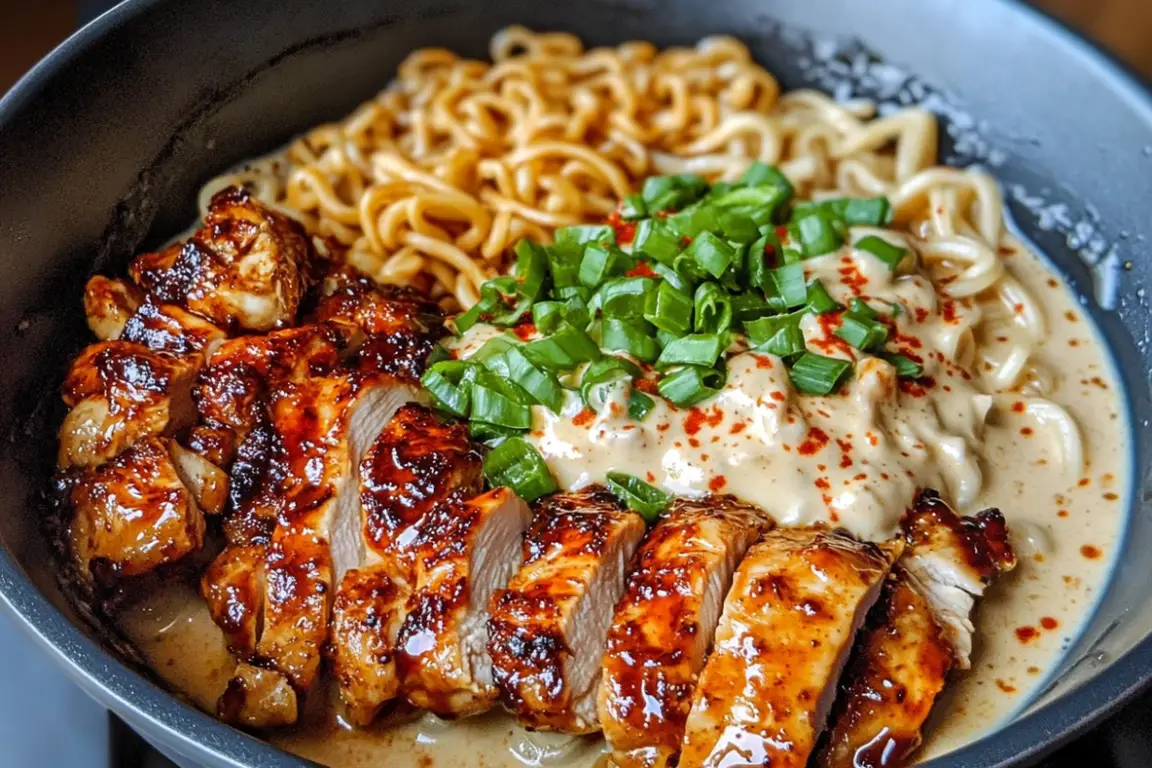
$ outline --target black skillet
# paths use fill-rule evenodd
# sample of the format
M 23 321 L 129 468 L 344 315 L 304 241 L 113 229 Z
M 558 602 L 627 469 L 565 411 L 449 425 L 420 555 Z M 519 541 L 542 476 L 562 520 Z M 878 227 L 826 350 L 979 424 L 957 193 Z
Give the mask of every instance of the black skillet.
M 1001 0 L 588 0 L 572 3 L 519 0 L 382 0 L 233 2 L 229 0 L 137 0 L 123 4 L 82 30 L 38 66 L 0 102 L 0 419 L 7 437 L 0 450 L 0 598 L 80 685 L 180 762 L 219 766 L 294 765 L 300 761 L 195 711 L 125 666 L 63 607 L 29 498 L 50 470 L 58 414 L 52 393 L 70 356 L 86 340 L 79 299 L 83 280 L 93 269 L 116 270 L 140 246 L 154 244 L 192 219 L 197 185 L 232 163 L 279 145 L 314 124 L 342 116 L 385 84 L 401 58 L 414 47 L 437 44 L 482 57 L 490 33 L 510 23 L 574 32 L 593 44 L 645 38 L 662 44 L 691 42 L 708 33 L 735 33 L 790 87 L 813 85 L 844 95 L 872 95 L 891 102 L 923 101 L 944 114 L 950 133 L 942 158 L 956 164 L 985 163 L 1003 181 L 1014 220 L 1075 286 L 1109 340 L 1127 390 L 1135 440 L 1135 501 L 1113 580 L 1084 634 L 1074 642 L 1044 695 L 1001 730 L 933 763 L 936 767 L 1024 764 L 1085 730 L 1142 688 L 1152 676 L 1152 517 L 1143 479 L 1149 468 L 1149 334 L 1152 316 L 1142 290 L 1152 269 L 1143 252 L 1152 229 L 1152 99 L 1129 74 L 1071 33 L 1023 5 Z M 1113 288 L 1096 295 L 1100 276 Z

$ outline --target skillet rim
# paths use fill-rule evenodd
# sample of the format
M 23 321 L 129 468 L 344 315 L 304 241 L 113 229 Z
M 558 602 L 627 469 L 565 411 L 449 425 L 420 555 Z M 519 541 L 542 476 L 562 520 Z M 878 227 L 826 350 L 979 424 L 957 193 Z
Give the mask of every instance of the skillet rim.
M 311 763 L 229 726 L 188 703 L 121 662 L 69 620 L 29 578 L 6 546 L 0 546 L 0 604 L 32 638 L 84 691 L 140 731 L 161 750 L 182 757 L 209 758 L 219 764 L 241 768 L 252 765 L 297 766 Z M 1152 685 L 1152 633 L 1098 675 L 1045 707 L 1015 718 L 982 738 L 925 764 L 945 768 L 970 765 L 1001 766 L 1030 763 L 1088 731 Z M 1054 16 L 1022 0 L 984 0 L 1028 19 L 1078 66 L 1095 68 L 1113 93 L 1152 126 L 1152 84 L 1116 56 Z M 168 0 L 124 0 L 73 33 L 25 74 L 0 99 L 0 126 L 18 117 L 23 107 L 37 98 L 49 82 L 65 73 L 70 64 L 100 42 L 110 31 L 126 25 Z M 1139 466 L 1133 468 L 1133 486 L 1139 488 Z

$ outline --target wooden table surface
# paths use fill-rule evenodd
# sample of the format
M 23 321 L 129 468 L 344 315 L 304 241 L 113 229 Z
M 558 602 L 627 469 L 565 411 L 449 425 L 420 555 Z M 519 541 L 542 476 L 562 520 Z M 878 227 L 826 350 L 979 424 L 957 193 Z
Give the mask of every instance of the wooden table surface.
M 1152 81 L 1152 0 L 1032 0 L 1035 4 L 1056 15 L 1100 42 Z M 31 2 L 16 0 L 0 0 L 0 92 L 4 91 L 28 68 L 73 30 L 76 17 L 76 0 L 38 0 Z

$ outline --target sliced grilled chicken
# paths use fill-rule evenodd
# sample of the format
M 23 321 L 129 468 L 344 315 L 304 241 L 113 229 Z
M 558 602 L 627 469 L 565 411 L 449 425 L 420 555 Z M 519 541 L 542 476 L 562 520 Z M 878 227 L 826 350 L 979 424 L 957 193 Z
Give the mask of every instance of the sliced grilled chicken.
M 272 394 L 269 404 L 270 423 L 279 441 L 274 474 L 277 525 L 267 554 L 262 632 L 256 652 L 288 676 L 297 690 L 308 691 L 317 675 L 321 648 L 327 637 L 330 603 L 336 585 L 349 568 L 361 565 L 363 554 L 357 468 L 367 449 L 402 404 L 420 398 L 416 389 L 391 379 L 367 379 L 355 373 L 284 384 Z
M 198 454 L 182 447 L 177 442 L 171 442 L 170 449 L 177 473 L 185 487 L 190 491 L 200 508 L 207 514 L 219 514 L 224 508 L 227 502 L 229 493 L 229 483 L 227 474 L 218 467 Z
M 181 481 L 172 451 L 174 443 L 166 438 L 148 437 L 137 442 L 128 450 L 97 467 L 83 471 L 71 489 L 70 498 L 74 514 L 69 531 L 70 543 L 81 577 L 108 587 L 119 578 L 138 576 L 174 562 L 200 549 L 203 544 L 205 521 L 193 495 Z
M 233 545 L 225 548 L 207 568 L 201 579 L 201 591 L 213 619 L 223 632 L 231 651 L 242 659 L 249 660 L 254 656 L 260 635 L 265 586 L 265 547 L 260 545 Z
M 176 243 L 158 252 L 142 254 L 130 266 L 131 278 L 159 303 L 178 304 L 229 330 L 236 327 L 260 332 L 293 324 L 301 298 L 308 285 L 308 274 L 312 257 L 312 245 L 299 225 L 264 206 L 239 187 L 226 188 L 213 197 L 203 226 L 186 243 Z
M 296 722 L 299 713 L 297 695 L 286 677 L 277 671 L 266 669 L 246 663 L 240 663 L 218 703 L 218 715 L 227 722 L 250 728 L 266 728 L 290 725 Z
M 703 666 L 734 571 L 750 545 L 771 522 L 762 512 L 728 497 L 713 497 L 698 501 L 678 499 L 647 536 L 634 559 L 624 596 L 617 606 L 607 640 L 599 699 L 599 717 L 616 764 L 622 768 L 675 765 L 699 671 Z
M 399 694 L 399 681 L 395 661 L 395 644 L 415 581 L 413 571 L 414 545 L 418 538 L 418 524 L 438 506 L 480 492 L 482 458 L 470 442 L 465 425 L 443 423 L 430 409 L 411 403 L 400 408 L 366 454 L 360 468 L 362 529 L 365 540 L 365 558 L 361 567 L 347 572 L 335 597 L 330 645 L 334 670 L 348 721 L 358 725 L 369 725 L 383 705 Z
M 991 509 L 971 518 L 957 517 L 933 491 L 923 491 L 904 520 L 908 545 L 852 657 L 832 728 L 816 764 L 829 768 L 905 765 L 921 741 L 921 730 L 953 666 L 967 667 L 971 644 L 970 607 L 995 575 L 1016 565 L 1001 513 Z M 924 578 L 935 578 L 946 573 L 946 583 L 925 584 Z
M 522 535 L 532 519 L 529 507 L 508 488 L 500 488 L 468 501 L 438 505 L 421 524 L 413 545 L 415 586 L 408 612 L 397 640 L 397 658 L 406 697 L 414 705 L 444 716 L 467 716 L 488 710 L 496 700 L 491 661 L 486 650 L 490 597 L 505 585 L 520 565 Z
M 1001 513 L 994 509 L 985 510 L 972 517 L 961 518 L 954 513 L 935 491 L 923 490 L 901 523 L 909 549 L 901 564 L 922 589 L 955 652 L 957 667 L 968 669 L 974 628 L 970 618 L 975 602 L 997 573 L 1013 569 L 1017 560 L 1008 540 L 1007 526 Z
M 136 286 L 127 281 L 96 275 L 89 279 L 85 287 L 84 298 L 84 306 L 89 328 L 98 339 L 108 341 L 120 338 L 126 323 L 144 301 L 144 295 Z
M 445 334 L 443 311 L 411 288 L 380 284 L 348 267 L 327 275 L 321 285 L 321 297 L 313 314 L 317 321 L 348 325 L 358 329 L 364 336 L 350 359 L 352 365 L 362 371 L 385 373 L 416 381 L 423 373 L 427 359 L 436 341 Z
M 836 532 L 807 529 L 775 529 L 750 549 L 737 571 L 716 632 L 714 648 L 701 673 L 687 720 L 679 766 L 692 767 L 772 766 L 776 768 L 803 767 L 816 746 L 857 631 L 877 597 L 891 564 L 890 554 Z
M 158 304 L 148 301 L 143 304 L 128 318 L 119 337 L 123 340 L 138 343 L 152 350 L 177 355 L 199 354 L 207 356 L 226 338 L 225 332 L 214 324 L 178 306 L 170 304 Z
M 597 487 L 578 492 L 557 494 L 540 503 L 524 541 L 524 564 L 494 602 L 489 627 L 489 645 L 495 680 L 503 703 L 527 727 L 585 734 L 599 730 L 596 702 L 604 643 L 615 604 L 624 591 L 627 564 L 646 529 L 639 515 L 621 509 L 612 495 Z
M 117 455 L 141 439 L 154 435 L 170 436 L 190 426 L 196 418 L 190 391 L 199 365 L 194 357 L 178 357 L 155 352 L 135 343 L 118 340 L 94 344 L 85 349 L 71 366 L 62 387 L 63 400 L 71 409 L 61 427 L 58 463 L 61 468 L 96 465 Z

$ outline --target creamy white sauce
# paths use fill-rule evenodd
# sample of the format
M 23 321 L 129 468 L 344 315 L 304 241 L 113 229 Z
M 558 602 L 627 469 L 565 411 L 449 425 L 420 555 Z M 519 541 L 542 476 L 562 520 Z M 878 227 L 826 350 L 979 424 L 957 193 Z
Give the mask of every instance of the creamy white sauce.
M 1080 428 L 1086 465 L 1082 471 L 1065 467 L 1057 426 L 1013 407 L 1025 395 L 998 395 L 993 408 L 987 395 L 997 362 L 1019 346 L 1019 331 L 1008 321 L 977 340 L 990 364 L 975 362 L 970 381 L 959 371 L 972 360 L 964 332 L 979 315 L 996 316 L 997 307 L 957 302 L 946 308 L 923 276 L 890 274 L 851 249 L 805 263 L 837 299 L 846 301 L 859 271 L 878 310 L 885 300 L 903 303 L 899 334 L 919 339 L 927 373 L 936 381 L 922 396 L 894 388 L 885 365 L 866 362 L 842 395 L 822 399 L 795 394 L 778 359 L 737 356 L 725 392 L 699 408 L 704 420 L 694 434 L 684 425 L 690 414 L 659 403 L 642 424 L 632 424 L 619 412 L 621 392 L 590 420 L 573 399 L 558 416 L 537 410 L 533 436 L 564 486 L 574 487 L 599 480 L 609 468 L 629 472 L 680 493 L 703 493 L 721 476 L 720 489 L 759 503 L 786 525 L 832 520 L 869 539 L 890 535 L 915 486 L 937 487 L 965 514 L 996 505 L 1005 513 L 1021 556 L 1019 567 L 994 586 L 979 607 L 972 670 L 956 674 L 935 711 L 920 758 L 942 754 L 992 730 L 1031 698 L 1081 627 L 1104 586 L 1129 500 L 1130 479 L 1128 422 L 1101 342 L 1069 292 L 1031 255 L 1019 248 L 1001 254 L 1010 272 L 1034 296 L 1047 323 L 1046 335 L 1034 352 L 1055 375 L 1048 399 L 1069 412 Z M 601 740 L 528 734 L 499 712 L 448 725 L 430 716 L 388 720 L 363 731 L 348 730 L 318 695 L 301 726 L 269 735 L 274 743 L 312 759 L 335 766 L 406 765 L 443 766 L 592 765 L 601 755 Z M 125 615 L 122 626 L 161 676 L 203 708 L 212 710 L 233 663 L 202 602 L 187 587 L 153 595 Z M 828 435 L 828 443 L 810 455 L 798 450 L 816 427 Z M 490 329 L 469 332 L 458 352 L 466 356 L 494 332 Z M 805 327 L 809 343 L 829 355 L 822 327 Z

